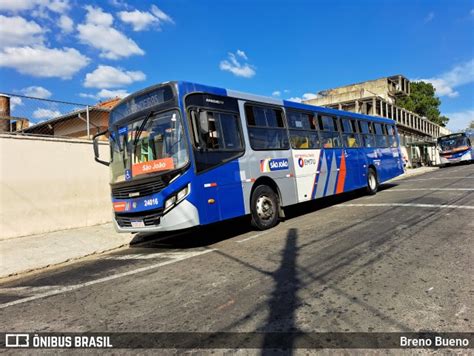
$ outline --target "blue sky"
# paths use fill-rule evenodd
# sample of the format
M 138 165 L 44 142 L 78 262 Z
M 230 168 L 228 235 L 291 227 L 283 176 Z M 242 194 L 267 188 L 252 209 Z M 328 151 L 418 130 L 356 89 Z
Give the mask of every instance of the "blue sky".
M 448 126 L 453 130 L 465 128 L 470 120 L 474 120 L 474 3 L 470 1 L 367 1 L 281 1 L 277 0 L 205 1 L 166 0 L 148 1 L 105 0 L 100 1 L 58 0 L 1 0 L 0 5 L 0 91 L 91 104 L 111 96 L 123 95 L 159 82 L 180 79 L 286 99 L 308 97 L 324 89 L 401 73 L 412 80 L 421 79 L 432 81 L 442 101 L 442 113 L 453 118 Z

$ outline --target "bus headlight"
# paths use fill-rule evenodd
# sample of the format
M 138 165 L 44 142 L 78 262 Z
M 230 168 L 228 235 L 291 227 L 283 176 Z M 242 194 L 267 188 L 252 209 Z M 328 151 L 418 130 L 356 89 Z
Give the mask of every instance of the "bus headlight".
M 188 185 L 179 191 L 168 198 L 165 202 L 164 209 L 164 214 L 180 202 L 189 194 L 190 190 L 190 184 L 188 184 Z

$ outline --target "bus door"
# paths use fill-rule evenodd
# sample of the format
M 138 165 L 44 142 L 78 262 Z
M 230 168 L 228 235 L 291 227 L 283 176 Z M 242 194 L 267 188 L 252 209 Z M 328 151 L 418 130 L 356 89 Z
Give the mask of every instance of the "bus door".
M 205 214 L 206 218 L 202 223 L 210 223 L 246 214 L 245 213 L 238 157 L 244 154 L 244 146 L 238 113 L 210 108 L 192 108 L 189 113 L 191 118 L 194 144 L 194 155 L 197 176 L 196 178 L 198 186 L 202 189 L 200 209 L 205 210 L 200 212 L 200 216 Z

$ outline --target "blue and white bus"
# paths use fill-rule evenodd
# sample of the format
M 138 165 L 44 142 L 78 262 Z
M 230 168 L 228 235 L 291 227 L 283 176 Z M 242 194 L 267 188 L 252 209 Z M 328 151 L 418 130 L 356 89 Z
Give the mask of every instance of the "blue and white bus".
M 94 136 L 95 160 L 110 166 L 114 224 L 118 232 L 168 231 L 213 223 L 245 215 L 251 215 L 253 226 L 263 230 L 275 226 L 284 215 L 283 207 L 362 188 L 375 195 L 379 184 L 403 173 L 403 166 L 395 122 L 391 120 L 259 96 L 187 82 L 168 82 L 141 90 L 123 99 L 110 113 L 108 130 Z M 111 156 L 110 161 L 100 160 L 97 140 L 100 135 L 109 135 Z
M 451 164 L 462 162 L 472 162 L 474 159 L 474 149 L 473 145 L 474 135 L 474 131 L 466 131 L 468 132 L 457 133 L 439 137 L 437 141 L 439 150 L 441 167 Z

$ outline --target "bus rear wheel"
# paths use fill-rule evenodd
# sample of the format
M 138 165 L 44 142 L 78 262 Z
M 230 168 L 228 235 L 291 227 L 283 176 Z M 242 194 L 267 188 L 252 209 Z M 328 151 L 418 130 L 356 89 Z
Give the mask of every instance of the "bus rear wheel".
M 255 188 L 251 198 L 251 206 L 252 226 L 260 230 L 265 230 L 274 227 L 278 223 L 279 205 L 278 198 L 273 189 L 265 185 L 260 185 Z
M 367 176 L 367 184 L 366 191 L 369 195 L 373 195 L 376 194 L 379 185 L 376 172 L 373 168 L 369 168 Z

